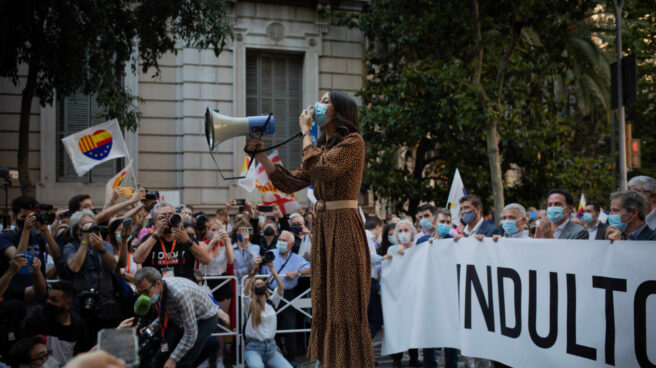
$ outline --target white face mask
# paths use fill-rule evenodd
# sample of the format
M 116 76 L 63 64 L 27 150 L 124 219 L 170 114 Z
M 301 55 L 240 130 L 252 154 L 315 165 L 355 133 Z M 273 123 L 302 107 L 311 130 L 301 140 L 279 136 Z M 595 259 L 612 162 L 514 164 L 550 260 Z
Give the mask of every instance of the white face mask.
M 400 243 L 405 245 L 406 244 L 410 243 L 412 238 L 411 234 L 408 232 L 402 232 L 398 233 L 398 238 Z

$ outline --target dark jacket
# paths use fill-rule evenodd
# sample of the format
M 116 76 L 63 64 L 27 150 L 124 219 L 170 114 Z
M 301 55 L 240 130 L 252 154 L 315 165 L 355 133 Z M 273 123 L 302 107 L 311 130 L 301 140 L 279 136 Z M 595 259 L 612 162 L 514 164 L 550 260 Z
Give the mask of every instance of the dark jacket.
M 485 236 L 486 237 L 491 237 L 494 235 L 502 235 L 502 231 L 494 225 L 484 221 L 481 225 L 476 234 L 481 234 Z
M 597 234 L 596 232 L 595 240 L 604 240 L 605 238 L 605 233 L 608 226 L 608 224 L 606 223 L 599 222 L 597 229 Z
M 651 229 L 647 226 L 645 226 L 636 239 L 628 239 L 630 240 L 647 241 L 652 240 L 656 240 L 656 231 Z
M 589 239 L 589 232 L 584 227 L 573 222 L 569 221 L 561 233 L 558 239 L 581 239 L 585 240 Z

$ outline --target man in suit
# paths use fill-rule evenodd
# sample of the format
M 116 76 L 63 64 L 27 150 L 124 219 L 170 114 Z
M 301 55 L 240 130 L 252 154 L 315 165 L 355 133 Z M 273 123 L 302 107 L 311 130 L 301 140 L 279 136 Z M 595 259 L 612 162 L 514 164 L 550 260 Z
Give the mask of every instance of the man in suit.
M 632 191 L 618 192 L 611 194 L 611 208 L 609 219 L 609 225 L 605 233 L 606 239 L 613 241 L 616 240 L 656 240 L 656 232 L 647 226 L 645 222 L 645 218 L 649 210 L 649 202 L 641 192 Z
M 537 226 L 535 238 L 568 239 L 589 239 L 589 232 L 582 226 L 570 221 L 570 215 L 574 210 L 574 203 L 573 198 L 569 192 L 563 189 L 553 189 L 548 193 L 546 217 L 544 215 L 540 220 L 540 224 Z
M 605 239 L 605 232 L 608 225 L 599 221 L 600 210 L 600 206 L 595 202 L 589 202 L 584 209 L 583 220 L 586 229 L 589 233 L 589 240 L 601 240 Z
M 481 235 L 484 237 L 491 237 L 494 235 L 501 235 L 502 231 L 494 225 L 485 221 L 482 214 L 483 208 L 480 198 L 474 195 L 466 195 L 460 199 L 460 209 L 461 221 L 465 226 L 463 232 L 464 236 Z M 456 240 L 463 237 L 463 235 L 455 236 Z

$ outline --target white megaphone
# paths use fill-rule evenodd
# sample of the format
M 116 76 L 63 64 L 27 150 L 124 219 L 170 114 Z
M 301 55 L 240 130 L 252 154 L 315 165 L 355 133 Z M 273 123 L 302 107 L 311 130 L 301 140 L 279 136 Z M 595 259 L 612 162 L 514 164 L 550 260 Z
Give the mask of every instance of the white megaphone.
M 216 110 L 207 108 L 205 115 L 205 129 L 206 137 L 210 151 L 212 151 L 223 141 L 240 136 L 245 136 L 258 134 L 271 135 L 275 133 L 275 120 L 273 114 L 257 116 L 242 117 L 240 118 L 223 115 Z

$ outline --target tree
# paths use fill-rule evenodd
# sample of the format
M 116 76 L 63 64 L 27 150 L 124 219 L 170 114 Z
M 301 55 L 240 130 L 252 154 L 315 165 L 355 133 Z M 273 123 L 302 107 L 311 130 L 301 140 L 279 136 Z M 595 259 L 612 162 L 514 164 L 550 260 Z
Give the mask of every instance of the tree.
M 566 186 L 573 191 L 582 190 L 584 186 L 572 182 L 583 175 L 596 179 L 607 173 L 608 155 L 591 160 L 586 154 L 607 143 L 607 113 L 597 113 L 608 97 L 593 88 L 604 78 L 595 74 L 601 69 L 588 58 L 580 59 L 567 53 L 567 49 L 576 50 L 575 37 L 584 37 L 586 46 L 598 54 L 597 44 L 586 41 L 593 36 L 588 24 L 595 5 L 593 1 L 543 1 L 450 2 L 423 0 L 404 1 L 380 0 L 360 14 L 336 14 L 341 22 L 361 29 L 370 42 L 367 50 L 368 78 L 362 90 L 361 128 L 367 144 L 367 170 L 363 184 L 379 197 L 391 200 L 395 209 L 414 213 L 418 202 L 445 199 L 454 169 L 459 168 L 468 191 L 479 195 L 485 200 L 492 197 L 497 218 L 504 203 L 504 189 L 513 201 L 536 205 L 550 187 Z M 599 132 L 593 141 L 579 139 L 579 125 L 590 120 L 590 129 Z M 503 178 L 511 169 L 520 173 L 520 181 L 504 187 Z M 580 102 L 572 86 L 578 86 L 586 103 Z M 557 92 L 558 81 L 564 81 L 565 92 Z M 588 72 L 595 75 L 595 83 L 590 83 Z M 606 190 L 602 181 L 600 191 Z
M 59 99 L 81 90 L 86 94 L 95 94 L 98 102 L 108 109 L 108 115 L 117 118 L 124 129 L 135 130 L 138 124 L 139 114 L 133 103 L 137 99 L 121 86 L 126 64 L 131 63 L 133 71 L 137 69 L 137 60 L 133 60 L 133 51 L 138 50 L 139 62 L 144 72 L 153 67 L 159 74 L 158 61 L 164 52 L 175 51 L 176 40 L 180 39 L 190 46 L 201 48 L 212 47 L 217 57 L 225 46 L 228 37 L 232 37 L 232 27 L 225 21 L 226 3 L 220 0 L 202 0 L 82 1 L 61 0 L 40 2 L 24 1 L 4 1 L 0 7 L 0 34 L 4 42 L 0 55 L 0 77 L 9 77 L 16 86 L 20 83 L 19 70 L 20 65 L 27 65 L 27 74 L 22 91 L 18 155 L 18 165 L 21 190 L 24 195 L 34 195 L 34 187 L 28 171 L 29 119 L 32 100 L 37 96 L 41 105 L 52 104 L 56 92 Z

